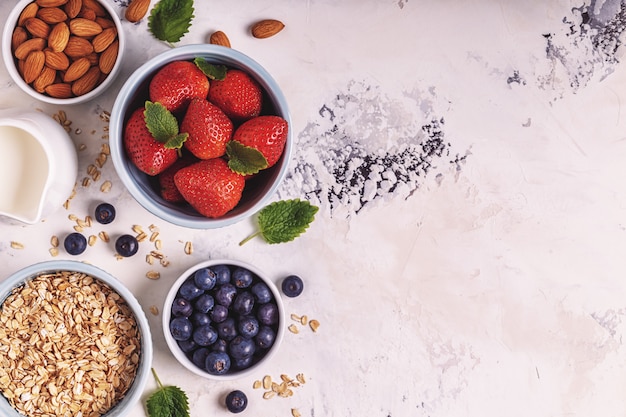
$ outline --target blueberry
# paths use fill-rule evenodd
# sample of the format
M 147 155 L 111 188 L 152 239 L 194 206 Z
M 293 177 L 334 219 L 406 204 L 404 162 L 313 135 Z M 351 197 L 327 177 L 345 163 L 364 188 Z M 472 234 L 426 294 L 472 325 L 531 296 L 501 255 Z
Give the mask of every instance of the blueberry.
M 211 346 L 211 350 L 219 352 L 223 352 L 226 353 L 228 349 L 228 342 L 223 339 L 218 338 Z
M 243 358 L 251 356 L 254 354 L 256 348 L 255 343 L 252 339 L 246 338 L 238 334 L 229 344 L 229 353 L 232 358 Z
M 253 338 L 258 334 L 259 328 L 259 322 L 255 317 L 251 316 L 244 316 L 239 320 L 238 325 L 238 330 L 241 335 L 248 338 Z
M 115 248 L 118 254 L 123 257 L 130 257 L 137 253 L 139 245 L 138 240 L 134 236 L 127 234 L 123 234 L 117 238 L 115 244 Z
M 229 341 L 233 339 L 237 334 L 237 327 L 234 318 L 230 317 L 222 322 L 216 325 L 219 337 L 224 340 Z
M 203 313 L 208 313 L 214 306 L 214 299 L 211 295 L 204 293 L 206 294 L 201 294 L 198 298 L 194 300 L 194 307 L 196 311 Z
M 232 283 L 238 288 L 245 288 L 249 287 L 252 283 L 254 278 L 252 272 L 245 268 L 239 267 L 233 271 L 232 276 Z
M 116 213 L 114 206 L 108 203 L 101 203 L 96 207 L 95 212 L 95 218 L 98 223 L 103 224 L 109 224 L 115 219 Z
M 218 335 L 215 329 L 210 325 L 205 325 L 198 327 L 194 330 L 192 335 L 194 342 L 201 346 L 208 346 L 217 341 Z
M 210 351 L 208 348 L 202 347 L 203 348 L 196 349 L 193 353 L 191 357 L 192 362 L 197 366 L 202 369 L 204 369 L 206 363 L 206 359 Z
M 190 317 L 193 312 L 193 308 L 190 301 L 182 297 L 178 297 L 174 299 L 172 304 L 171 311 L 172 315 L 178 317 L 184 316 L 185 317 Z
M 276 304 L 272 303 L 267 303 L 260 306 L 257 311 L 256 316 L 260 323 L 267 325 L 272 325 L 278 323 L 278 308 Z
M 220 286 L 215 293 L 215 301 L 219 304 L 228 307 L 230 306 L 237 293 L 237 290 L 235 286 L 229 283 L 227 283 Z
M 217 375 L 222 375 L 228 372 L 230 368 L 231 364 L 231 360 L 229 355 L 225 352 L 211 351 L 207 356 L 205 362 L 205 368 L 210 374 Z
M 232 304 L 231 309 L 236 313 L 240 315 L 247 315 L 251 313 L 253 309 L 254 305 L 254 296 L 249 291 L 244 291 L 237 294 Z
M 271 291 L 267 285 L 263 282 L 258 282 L 253 284 L 251 288 L 252 293 L 255 297 L 256 301 L 260 304 L 266 303 L 272 300 L 272 295 Z
M 194 282 L 197 287 L 203 290 L 207 291 L 213 289 L 217 281 L 217 276 L 214 271 L 208 268 L 203 268 L 198 270 L 194 274 Z
M 227 394 L 225 402 L 226 402 L 226 406 L 229 411 L 233 413 L 239 413 L 245 410 L 247 406 L 248 400 L 246 394 L 239 390 L 235 390 Z
M 77 255 L 81 254 L 86 250 L 87 244 L 87 240 L 83 234 L 76 232 L 68 234 L 65 238 L 64 243 L 64 247 L 68 254 L 73 255 Z
M 193 300 L 199 297 L 204 292 L 196 286 L 193 279 L 188 279 L 184 281 L 180 288 L 178 292 L 180 296 L 188 300 Z
M 231 364 L 232 368 L 239 370 L 247 369 L 251 366 L 254 359 L 253 355 L 248 357 L 240 358 L 231 358 Z
M 189 353 L 193 351 L 198 348 L 198 345 L 192 340 L 194 339 L 190 339 L 186 340 L 176 341 L 181 350 L 186 353 Z
M 209 312 L 209 316 L 212 321 L 216 323 L 220 323 L 227 319 L 229 315 L 229 311 L 228 308 L 222 305 L 218 304 L 216 304 L 213 309 Z
M 304 284 L 301 278 L 295 275 L 290 275 L 283 279 L 281 286 L 283 293 L 288 297 L 296 297 L 300 295 L 303 290 Z
M 262 349 L 266 349 L 272 346 L 276 338 L 276 334 L 274 330 L 269 326 L 261 326 L 256 336 L 255 337 L 255 341 L 258 347 Z
M 212 323 L 209 314 L 205 313 L 197 312 L 193 312 L 190 318 L 192 323 L 194 327 L 198 327 Z
M 230 268 L 226 265 L 218 265 L 211 267 L 211 269 L 216 275 L 217 285 L 222 285 L 226 283 L 230 282 L 231 273 L 230 272 Z
M 175 340 L 180 341 L 186 340 L 190 338 L 192 334 L 192 325 L 189 319 L 185 317 L 175 317 L 170 323 L 170 332 L 172 336 Z

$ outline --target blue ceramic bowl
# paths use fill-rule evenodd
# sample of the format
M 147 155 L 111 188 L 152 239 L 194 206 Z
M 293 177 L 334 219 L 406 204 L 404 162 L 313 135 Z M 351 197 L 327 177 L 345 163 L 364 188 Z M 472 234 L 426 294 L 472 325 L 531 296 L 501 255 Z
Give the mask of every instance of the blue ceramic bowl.
M 118 280 L 106 272 L 89 264 L 77 261 L 46 261 L 25 268 L 17 272 L 0 282 L 0 306 L 14 289 L 20 287 L 26 282 L 40 275 L 62 271 L 73 271 L 86 274 L 106 284 L 113 290 L 118 293 L 131 309 L 134 315 L 141 336 L 140 349 L 140 359 L 135 379 L 122 400 L 106 413 L 102 417 L 122 417 L 128 415 L 141 398 L 148 379 L 151 375 L 151 370 L 153 354 L 153 349 L 150 328 L 146 317 L 140 305 L 132 293 Z M 0 415 L 7 417 L 24 417 L 12 407 L 4 396 L 0 394 Z
M 118 175 L 132 196 L 146 209 L 153 214 L 173 224 L 194 229 L 212 229 L 230 225 L 249 217 L 265 206 L 285 176 L 292 150 L 293 140 L 290 116 L 286 100 L 277 83 L 266 70 L 248 56 L 231 48 L 206 44 L 197 44 L 178 47 L 155 56 L 136 70 L 122 87 L 115 101 L 112 111 L 109 126 L 111 157 Z M 271 113 L 283 117 L 290 126 L 284 153 L 276 165 L 258 174 L 247 184 L 240 202 L 235 208 L 222 217 L 213 219 L 203 216 L 189 206 L 182 206 L 170 203 L 161 198 L 153 184 L 155 179 L 138 170 L 126 156 L 123 144 L 123 131 L 126 120 L 136 108 L 143 106 L 148 96 L 148 85 L 153 75 L 167 63 L 179 60 L 191 60 L 201 57 L 212 63 L 221 64 L 246 71 L 259 83 L 265 92 L 266 105 L 270 107 Z

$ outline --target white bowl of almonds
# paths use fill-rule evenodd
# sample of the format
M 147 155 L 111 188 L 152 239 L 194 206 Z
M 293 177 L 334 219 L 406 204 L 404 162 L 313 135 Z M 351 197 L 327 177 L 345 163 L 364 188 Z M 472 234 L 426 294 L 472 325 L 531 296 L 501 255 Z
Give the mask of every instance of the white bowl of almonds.
M 66 105 L 82 103 L 95 97 L 107 89 L 119 71 L 125 44 L 125 39 L 120 20 L 109 2 L 98 0 L 20 0 L 6 19 L 2 42 L 2 52 L 5 65 L 14 82 L 25 92 L 36 99 L 49 103 Z
M 15 273 L 0 283 L 0 414 L 6 417 L 64 415 L 120 417 L 126 415 L 140 398 L 150 373 L 152 358 L 151 335 L 146 317 L 132 293 L 115 278 L 97 267 L 77 261 L 47 261 L 27 267 Z

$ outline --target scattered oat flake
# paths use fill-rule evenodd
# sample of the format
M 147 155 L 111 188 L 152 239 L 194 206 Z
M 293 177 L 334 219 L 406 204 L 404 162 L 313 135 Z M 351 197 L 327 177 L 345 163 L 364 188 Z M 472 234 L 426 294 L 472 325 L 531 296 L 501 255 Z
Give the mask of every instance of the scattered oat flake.
M 154 242 L 155 244 L 155 249 L 160 250 L 162 247 L 162 241 L 159 239 L 158 239 Z
M 296 376 L 296 380 L 302 384 L 306 383 L 306 381 L 304 375 L 305 374 L 299 373 Z
M 258 389 L 262 387 L 262 382 L 259 380 L 255 380 L 253 384 L 253 389 Z
M 112 187 L 112 184 L 110 180 L 107 180 L 101 185 L 100 190 L 101 192 L 106 193 L 110 191 Z
M 97 240 L 97 236 L 93 235 L 90 235 L 88 239 L 88 242 L 89 246 L 94 246 Z
M 302 325 L 306 325 L 308 323 L 308 319 L 307 315 L 303 315 L 300 320 L 300 322 Z
M 193 253 L 193 246 L 192 242 L 188 241 L 185 243 L 184 250 L 185 254 L 190 255 Z
M 59 240 L 57 236 L 55 235 L 54 234 L 51 238 L 50 242 L 51 246 L 55 248 L 59 246 Z
M 309 325 L 311 329 L 313 332 L 317 332 L 318 328 L 319 328 L 320 324 L 318 320 L 313 319 L 309 321 Z
M 157 271 L 155 271 L 151 270 L 146 273 L 146 277 L 152 280 L 156 280 L 160 278 L 160 273 Z
M 297 334 L 299 333 L 299 330 L 297 326 L 293 324 L 292 324 L 288 326 L 288 330 L 292 333 Z
M 59 252 L 59 249 L 55 247 L 53 247 L 49 249 L 49 252 L 52 257 L 54 257 L 58 256 Z
M 295 417 L 301 417 L 301 415 L 298 409 L 294 408 L 292 408 L 291 411 L 292 416 Z
M 295 322 L 300 322 L 301 320 L 301 316 L 300 316 L 296 314 L 292 313 L 290 316 L 292 320 L 297 321 Z
M 101 231 L 98 235 L 101 240 L 105 242 L 109 242 L 109 236 L 107 232 L 105 231 Z
M 14 241 L 11 241 L 10 246 L 14 249 L 24 249 L 24 245 L 22 243 Z
M 264 393 L 263 396 L 264 399 L 269 399 L 275 396 L 276 394 L 276 392 L 272 391 L 268 391 Z
M 156 316 L 159 312 L 158 307 L 155 305 L 151 305 L 149 309 L 151 313 L 152 314 Z
M 263 388 L 266 389 L 266 390 L 271 388 L 272 380 L 271 376 L 270 375 L 266 375 L 263 379 Z

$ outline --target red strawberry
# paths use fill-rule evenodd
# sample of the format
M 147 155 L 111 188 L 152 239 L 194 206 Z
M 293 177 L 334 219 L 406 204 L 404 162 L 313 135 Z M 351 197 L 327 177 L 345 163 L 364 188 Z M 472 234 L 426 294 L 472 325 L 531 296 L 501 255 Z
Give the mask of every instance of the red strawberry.
M 173 61 L 162 67 L 153 77 L 150 82 L 149 89 L 149 97 L 152 102 L 158 102 L 164 105 L 169 111 L 174 112 L 181 111 L 185 109 L 191 99 L 195 97 L 202 98 L 206 98 L 209 90 L 209 81 L 205 74 L 199 69 L 195 63 L 188 61 Z
M 169 202 L 180 203 L 185 201 L 175 184 L 174 180 L 174 176 L 180 169 L 197 162 L 197 159 L 190 157 L 182 157 L 169 167 L 158 175 L 159 187 L 160 185 L 159 191 L 163 199 Z
M 286 120 L 279 116 L 271 115 L 266 115 L 253 118 L 243 123 L 235 132 L 233 136 L 233 140 L 245 145 L 256 149 L 263 154 L 268 164 L 267 168 L 273 166 L 280 158 L 284 150 L 288 134 L 288 124 Z
M 181 125 L 181 131 L 189 134 L 184 146 L 197 157 L 201 159 L 209 159 L 219 157 L 226 153 L 226 144 L 231 138 L 233 131 L 233 122 L 218 107 L 204 99 L 194 98 L 190 103 Z
M 237 69 L 230 69 L 223 80 L 212 80 L 211 87 L 207 99 L 222 109 L 224 113 L 236 122 L 243 121 L 259 115 L 261 111 L 262 103 L 262 90 L 259 84 L 245 72 Z
M 240 201 L 245 183 L 244 177 L 236 173 L 229 168 L 226 161 L 220 158 L 202 160 L 180 170 L 173 176 L 176 186 L 186 201 L 201 214 L 210 218 L 216 218 L 222 216 L 234 208 Z
M 165 148 L 164 143 L 157 141 L 150 132 L 146 125 L 144 113 L 144 107 L 135 110 L 131 115 L 125 126 L 123 140 L 125 149 L 128 156 L 132 163 L 141 171 L 151 176 L 157 175 L 175 162 L 178 158 L 178 150 Z

